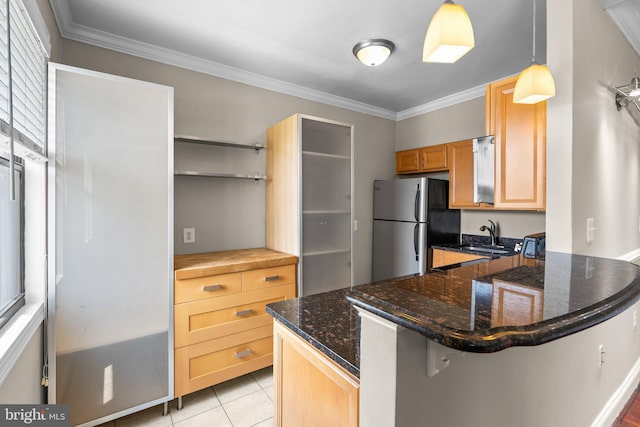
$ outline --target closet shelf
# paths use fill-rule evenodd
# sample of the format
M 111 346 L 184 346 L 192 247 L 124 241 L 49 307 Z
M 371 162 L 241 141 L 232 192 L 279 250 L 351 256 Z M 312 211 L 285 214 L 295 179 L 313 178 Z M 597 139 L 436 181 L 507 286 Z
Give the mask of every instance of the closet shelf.
M 258 142 L 256 142 L 250 144 L 246 144 L 231 142 L 226 142 L 209 140 L 202 138 L 187 136 L 182 136 L 176 135 L 174 138 L 174 142 L 187 143 L 194 143 L 199 144 L 210 145 L 246 149 L 253 149 L 257 151 L 266 147 Z

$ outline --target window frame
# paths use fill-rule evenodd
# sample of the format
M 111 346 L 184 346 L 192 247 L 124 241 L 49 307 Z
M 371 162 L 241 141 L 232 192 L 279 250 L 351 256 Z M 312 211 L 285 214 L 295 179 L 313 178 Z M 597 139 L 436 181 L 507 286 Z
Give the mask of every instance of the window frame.
M 20 225 L 20 264 L 19 268 L 20 276 L 19 294 L 13 296 L 11 302 L 5 307 L 0 307 L 0 330 L 6 325 L 21 308 L 25 306 L 26 297 L 25 276 L 25 183 L 25 170 L 23 160 L 14 156 L 14 165 L 15 171 L 19 172 L 19 184 L 16 180 L 16 184 L 20 186 L 20 192 L 19 205 L 20 213 L 19 217 Z M 9 156 L 5 153 L 0 151 L 0 165 L 9 168 Z M 8 196 L 8 194 L 0 194 L 0 197 Z M 1 282 L 0 286 L 4 286 Z

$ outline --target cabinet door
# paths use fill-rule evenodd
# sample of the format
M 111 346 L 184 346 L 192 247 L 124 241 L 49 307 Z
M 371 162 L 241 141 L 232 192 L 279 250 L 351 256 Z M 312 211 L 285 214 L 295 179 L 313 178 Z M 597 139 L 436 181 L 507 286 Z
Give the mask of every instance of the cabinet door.
M 488 122 L 488 131 L 495 136 L 495 209 L 527 209 L 544 210 L 546 205 L 545 197 L 546 175 L 546 102 L 531 105 L 513 103 L 513 93 L 517 76 L 489 85 L 487 92 Z
M 444 250 L 433 249 L 432 256 L 432 266 L 433 268 L 470 261 L 487 258 L 488 257 L 473 254 Z
M 407 150 L 396 152 L 396 174 L 401 174 L 416 173 L 420 170 L 419 153 L 419 149 L 410 149 L 412 150 Z
M 424 147 L 419 150 L 419 160 L 420 172 L 427 172 L 446 171 L 448 166 L 447 159 L 447 144 L 441 144 L 439 145 Z
M 359 380 L 353 376 L 278 322 L 274 322 L 274 399 L 275 407 L 274 426 L 332 426 L 355 427 L 359 426 Z
M 479 207 L 479 203 L 474 203 L 473 198 L 473 187 L 474 183 L 473 172 L 473 149 L 471 140 L 466 140 L 448 144 L 449 172 L 450 176 L 449 193 L 449 204 L 450 208 L 460 208 Z

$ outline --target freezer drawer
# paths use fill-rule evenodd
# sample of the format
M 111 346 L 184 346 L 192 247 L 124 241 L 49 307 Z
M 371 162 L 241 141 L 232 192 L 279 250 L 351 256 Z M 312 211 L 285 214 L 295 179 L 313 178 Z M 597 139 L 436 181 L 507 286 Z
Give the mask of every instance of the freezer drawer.
M 390 221 L 374 220 L 372 268 L 372 277 L 374 281 L 419 273 L 424 274 L 428 269 L 427 258 L 426 224 Z

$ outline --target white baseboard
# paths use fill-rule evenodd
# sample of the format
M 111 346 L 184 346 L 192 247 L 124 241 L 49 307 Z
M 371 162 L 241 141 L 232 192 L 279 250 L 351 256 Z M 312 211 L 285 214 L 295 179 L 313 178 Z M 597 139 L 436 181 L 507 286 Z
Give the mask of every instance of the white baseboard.
M 623 382 L 607 402 L 590 427 L 608 427 L 612 426 L 614 422 L 637 387 L 640 382 L 640 359 L 638 359 Z
M 634 250 L 627 253 L 621 255 L 617 257 L 617 259 L 632 262 L 637 259 L 640 258 L 640 248 Z

